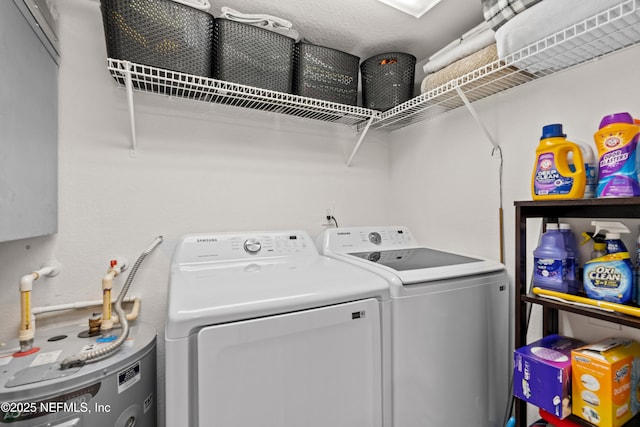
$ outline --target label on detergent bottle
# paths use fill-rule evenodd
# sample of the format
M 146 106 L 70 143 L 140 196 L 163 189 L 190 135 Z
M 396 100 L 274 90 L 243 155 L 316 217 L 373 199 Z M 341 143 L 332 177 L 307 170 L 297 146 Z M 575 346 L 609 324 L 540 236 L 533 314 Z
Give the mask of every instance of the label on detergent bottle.
M 633 296 L 633 271 L 630 267 L 630 257 L 627 251 L 622 253 L 609 254 L 603 257 L 597 258 L 585 263 L 584 270 L 584 288 L 587 295 L 590 298 L 623 304 L 631 301 Z
M 544 258 L 534 257 L 534 284 L 541 287 L 554 290 L 559 290 L 566 281 L 567 277 L 567 269 L 566 260 L 562 259 Z
M 604 141 L 604 145 L 610 150 L 601 157 L 599 165 L 600 184 L 598 188 L 598 194 L 602 195 L 629 196 L 634 196 L 640 194 L 640 188 L 638 184 L 636 166 L 636 147 L 638 139 L 638 134 L 630 142 L 625 144 L 616 134 L 608 138 Z
M 536 195 L 569 194 L 573 186 L 573 178 L 571 177 L 564 176 L 557 170 L 554 153 L 550 152 L 546 152 L 539 155 L 536 169 L 534 187 Z
M 603 117 L 599 130 L 593 135 L 599 155 L 599 177 L 596 197 L 628 197 L 640 195 L 640 184 L 638 180 L 638 174 L 640 170 L 639 159 L 636 154 L 640 128 L 628 113 L 619 113 Z

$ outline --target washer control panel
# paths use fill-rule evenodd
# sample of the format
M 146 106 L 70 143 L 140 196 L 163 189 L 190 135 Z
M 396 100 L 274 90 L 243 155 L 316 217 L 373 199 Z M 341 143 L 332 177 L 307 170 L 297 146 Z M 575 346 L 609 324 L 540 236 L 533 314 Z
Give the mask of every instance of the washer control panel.
M 417 246 L 416 242 L 411 233 L 406 227 L 398 226 L 386 226 L 382 227 L 345 227 L 326 230 L 322 243 L 325 250 L 329 250 L 335 252 L 349 252 L 381 250 L 394 250 L 415 247 Z
M 310 236 L 305 231 L 283 231 L 277 232 L 228 233 L 185 236 L 180 243 L 176 255 L 176 261 L 181 264 L 201 263 L 210 262 L 241 260 L 272 257 L 298 255 L 310 255 L 317 256 L 318 252 Z

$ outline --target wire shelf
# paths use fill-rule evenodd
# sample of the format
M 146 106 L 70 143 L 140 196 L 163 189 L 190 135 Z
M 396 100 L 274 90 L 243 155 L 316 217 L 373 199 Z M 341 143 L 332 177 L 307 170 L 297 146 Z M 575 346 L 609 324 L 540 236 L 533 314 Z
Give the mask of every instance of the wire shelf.
M 109 58 L 108 69 L 114 79 L 126 88 L 131 118 L 131 155 L 135 155 L 136 146 L 135 123 L 132 91 L 138 91 L 257 110 L 352 126 L 361 134 L 347 163 L 349 165 L 359 148 L 368 130 L 375 129 L 389 132 L 419 122 L 424 121 L 465 105 L 473 112 L 470 103 L 534 80 L 637 44 L 640 40 L 640 0 L 626 0 L 589 18 L 575 24 L 509 55 L 502 60 L 497 60 L 442 85 L 382 113 L 375 110 L 263 89 Z
M 471 103 L 473 102 L 535 79 L 536 76 L 513 67 L 508 67 L 500 61 L 494 61 L 474 71 L 429 91 L 383 113 L 372 123 L 371 128 L 392 131 L 419 122 L 427 120 L 462 106 L 464 102 L 457 93 L 456 88 L 462 89 Z M 358 125 L 359 130 L 362 125 Z
M 374 118 L 371 128 L 392 131 L 414 123 L 427 120 L 464 105 L 463 100 L 458 96 L 457 89 L 461 89 L 471 102 L 484 98 L 522 84 L 629 47 L 640 42 L 640 0 L 628 0 L 575 24 L 509 55 L 503 60 L 497 60 L 408 101 Z M 365 127 L 363 123 L 357 125 L 359 131 Z
M 114 79 L 125 87 L 129 73 L 133 90 L 189 99 L 199 101 L 252 109 L 353 126 L 367 121 L 380 113 L 369 109 L 310 98 L 227 82 L 219 80 L 172 71 L 116 59 L 108 58 L 108 69 Z

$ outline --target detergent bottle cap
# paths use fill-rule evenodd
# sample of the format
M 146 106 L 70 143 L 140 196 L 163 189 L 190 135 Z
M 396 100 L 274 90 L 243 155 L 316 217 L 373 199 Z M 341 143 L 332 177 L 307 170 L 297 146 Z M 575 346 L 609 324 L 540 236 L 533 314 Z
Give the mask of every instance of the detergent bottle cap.
M 548 230 L 557 230 L 559 229 L 559 225 L 556 223 L 547 223 L 546 228 Z
M 566 223 L 560 223 L 559 226 L 560 230 L 571 230 L 571 228 L 570 224 Z
M 601 129 L 606 126 L 611 124 L 618 123 L 634 124 L 634 120 L 632 116 L 627 112 L 620 112 L 622 113 L 617 113 L 609 115 L 603 117 L 600 123 L 599 128 Z
M 566 134 L 563 133 L 563 124 L 551 124 L 543 126 L 541 140 L 548 138 L 561 137 L 566 137 Z

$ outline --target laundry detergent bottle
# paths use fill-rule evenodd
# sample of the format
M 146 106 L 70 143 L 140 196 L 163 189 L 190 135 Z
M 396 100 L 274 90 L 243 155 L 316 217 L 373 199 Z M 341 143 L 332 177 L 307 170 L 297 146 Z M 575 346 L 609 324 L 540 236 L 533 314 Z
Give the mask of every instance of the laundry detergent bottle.
M 559 223 L 559 229 L 564 239 L 565 249 L 567 253 L 567 280 L 569 293 L 573 293 L 577 294 L 580 287 L 580 279 L 578 272 L 579 264 L 579 253 L 576 240 L 569 223 Z
M 536 159 L 532 176 L 532 196 L 534 200 L 563 199 L 581 198 L 584 196 L 586 179 L 584 159 L 579 145 L 567 140 L 562 128 L 562 124 L 551 124 L 543 127 L 539 145 L 536 150 Z M 571 153 L 572 161 L 568 159 Z M 571 163 L 575 167 L 570 167 Z
M 548 223 L 547 226 L 547 231 L 541 236 L 539 246 L 533 251 L 534 259 L 533 286 L 565 293 L 569 293 L 569 284 L 567 280 L 567 253 L 564 242 L 564 237 L 560 232 L 557 224 Z
M 599 129 L 594 135 L 595 144 L 598 150 L 599 162 L 598 183 L 596 197 L 631 197 L 640 195 L 640 185 L 638 175 L 640 171 L 640 159 L 636 153 L 640 128 L 629 113 L 617 113 L 604 117 L 601 121 Z
M 634 269 L 627 249 L 620 237 L 620 233 L 629 233 L 630 231 L 625 225 L 619 222 L 591 221 L 596 228 L 594 235 L 598 235 L 601 231 L 605 231 L 606 255 L 587 261 L 584 266 L 583 280 L 585 292 L 589 298 L 624 304 L 632 302 L 634 294 Z

